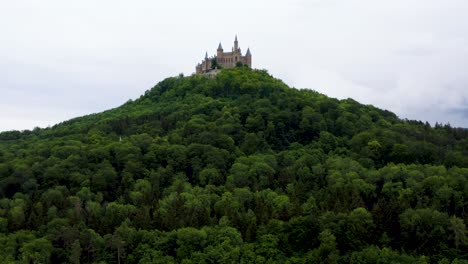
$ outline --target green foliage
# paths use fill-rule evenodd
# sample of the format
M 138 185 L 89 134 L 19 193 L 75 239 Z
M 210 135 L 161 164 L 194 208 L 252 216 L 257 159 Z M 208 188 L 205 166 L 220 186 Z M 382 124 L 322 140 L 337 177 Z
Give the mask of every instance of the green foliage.
M 332 99 L 311 90 L 293 90 L 264 71 L 237 67 L 220 71 L 213 79 L 197 75 L 188 77 L 180 76 L 163 80 L 138 99 L 111 110 L 67 121 L 50 128 L 0 133 L 0 257 L 2 263 L 392 263 L 466 263 L 468 259 L 468 130 L 439 125 L 434 128 L 422 122 L 398 119 L 393 113 L 354 101 Z

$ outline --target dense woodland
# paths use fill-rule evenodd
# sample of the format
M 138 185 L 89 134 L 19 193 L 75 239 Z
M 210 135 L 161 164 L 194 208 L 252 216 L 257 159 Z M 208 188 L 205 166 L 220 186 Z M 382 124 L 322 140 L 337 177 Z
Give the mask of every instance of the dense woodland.
M 264 71 L 240 67 L 223 71 L 213 78 L 198 76 L 166 78 L 139 98 L 112 110 L 67 121 L 50 128 L 0 133 L 0 263 L 397 263 L 468 263 L 468 130 L 439 124 L 433 127 L 427 123 L 399 119 L 395 114 L 350 99 L 337 100 L 313 91 L 290 88 Z

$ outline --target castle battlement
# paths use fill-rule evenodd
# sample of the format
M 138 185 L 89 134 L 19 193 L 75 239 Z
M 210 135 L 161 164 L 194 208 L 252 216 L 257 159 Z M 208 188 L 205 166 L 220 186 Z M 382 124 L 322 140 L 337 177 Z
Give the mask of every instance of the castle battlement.
M 219 43 L 216 56 L 208 57 L 208 53 L 205 54 L 205 59 L 200 63 L 196 67 L 196 74 L 204 74 L 217 69 L 226 68 L 233 68 L 237 65 L 242 64 L 251 67 L 252 60 L 252 56 L 249 47 L 244 57 L 242 54 L 241 49 L 238 44 L 237 35 L 236 35 L 233 48 L 231 52 L 224 52 L 221 43 Z

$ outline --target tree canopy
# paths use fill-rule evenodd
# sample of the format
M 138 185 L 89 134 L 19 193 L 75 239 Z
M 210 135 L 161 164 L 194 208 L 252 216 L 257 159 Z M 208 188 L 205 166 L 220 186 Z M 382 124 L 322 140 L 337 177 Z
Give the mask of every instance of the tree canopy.
M 238 67 L 222 70 L 213 79 L 201 75 L 172 77 L 163 80 L 139 98 L 114 109 L 66 121 L 49 128 L 0 133 L 0 258 L 7 263 L 468 263 L 468 130 L 439 124 L 433 127 L 425 122 L 399 119 L 394 113 L 348 99 L 337 100 L 313 91 L 291 88 L 265 71 Z

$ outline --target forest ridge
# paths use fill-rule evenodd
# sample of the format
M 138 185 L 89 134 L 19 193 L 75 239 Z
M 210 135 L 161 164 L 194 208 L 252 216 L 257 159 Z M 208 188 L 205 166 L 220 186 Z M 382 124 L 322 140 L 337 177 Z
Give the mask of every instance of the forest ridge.
M 70 120 L 50 128 L 0 133 L 0 258 L 3 263 L 393 263 L 468 263 L 468 130 L 439 124 L 434 127 L 419 121 L 401 120 L 393 113 L 349 99 L 337 100 L 311 90 L 297 90 L 272 77 L 264 70 L 237 67 L 223 70 L 212 78 L 201 75 L 171 77 L 163 80 L 139 98 L 114 109 Z

